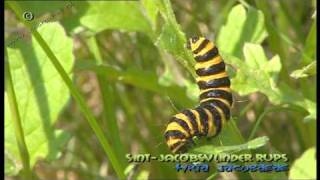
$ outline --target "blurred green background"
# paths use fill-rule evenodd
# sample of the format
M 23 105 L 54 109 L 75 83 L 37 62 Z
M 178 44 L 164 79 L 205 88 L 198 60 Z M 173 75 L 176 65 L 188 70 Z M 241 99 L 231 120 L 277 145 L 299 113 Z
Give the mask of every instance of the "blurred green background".
M 316 112 L 316 0 L 299 1 L 235 0 L 220 1 L 216 0 L 143 0 L 133 1 L 5 1 L 5 63 L 6 67 L 5 112 L 5 174 L 7 179 L 121 179 L 230 179 L 315 179 Z M 278 173 L 217 173 L 216 164 L 210 163 L 210 173 L 175 173 L 175 163 L 163 163 L 155 162 L 139 164 L 127 164 L 126 154 L 150 153 L 154 155 L 169 153 L 162 134 L 170 117 L 183 109 L 195 107 L 198 103 L 199 91 L 195 82 L 194 61 L 191 54 L 184 46 L 187 38 L 192 36 L 204 36 L 216 43 L 227 65 L 227 70 L 231 78 L 231 87 L 235 102 L 232 109 L 232 118 L 219 136 L 212 140 L 201 139 L 191 152 L 196 153 L 276 153 L 287 154 L 289 161 L 289 171 Z

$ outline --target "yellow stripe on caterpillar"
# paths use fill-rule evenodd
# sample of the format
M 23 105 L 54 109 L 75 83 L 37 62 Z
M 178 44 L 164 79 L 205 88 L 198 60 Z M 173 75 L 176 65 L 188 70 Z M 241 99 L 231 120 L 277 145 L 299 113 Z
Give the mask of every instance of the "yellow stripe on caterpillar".
M 178 138 L 171 138 L 167 140 L 167 141 L 168 146 L 170 146 L 178 142 L 184 141 L 184 139 Z
M 195 110 L 191 109 L 190 111 L 194 114 L 198 127 L 198 129 L 200 133 L 204 132 L 204 126 L 203 128 L 202 124 L 200 120 L 200 117 L 199 113 Z
M 187 137 L 188 137 L 190 136 L 188 132 L 184 130 L 182 126 L 176 122 L 170 122 L 167 127 L 166 130 L 167 131 L 173 130 L 177 130 L 181 132 Z
M 219 55 L 214 58 L 208 61 L 202 62 L 197 62 L 195 65 L 195 69 L 198 70 L 196 69 L 206 68 L 219 63 L 223 60 L 222 59 L 220 55 Z
M 218 100 L 222 102 L 227 106 L 228 106 L 229 110 L 231 106 L 227 100 L 220 98 L 205 98 L 207 99 L 203 99 L 199 102 L 202 103 L 212 100 Z
M 193 130 L 192 126 L 191 122 L 190 122 L 188 117 L 181 113 L 177 114 L 176 113 L 175 117 L 182 120 L 187 123 L 188 126 L 190 130 L 191 135 L 195 134 L 194 133 L 194 128 Z
M 223 128 L 225 123 L 226 123 L 226 118 L 224 113 L 223 110 L 216 106 L 217 107 L 215 107 L 220 115 L 221 119 L 221 128 Z
M 204 110 L 208 116 L 208 134 L 207 136 L 209 137 L 214 136 L 216 132 L 216 128 L 214 124 L 213 123 L 213 117 L 209 110 L 205 109 Z
M 192 43 L 191 46 L 191 50 L 193 51 L 199 47 L 200 45 L 205 39 L 204 37 L 200 37 L 198 41 L 196 43 Z
M 207 46 L 203 48 L 200 52 L 195 55 L 197 56 L 204 55 L 205 54 L 210 50 L 214 48 L 216 46 L 211 42 L 210 42 L 206 45 Z
M 223 90 L 227 92 L 230 92 L 231 93 L 230 87 L 219 87 L 217 88 L 212 88 L 204 89 L 200 90 L 200 94 L 202 94 L 209 91 L 216 90 Z
M 226 77 L 229 75 L 225 72 L 227 71 L 222 72 L 217 74 L 206 76 L 201 76 L 196 78 L 197 83 L 199 81 L 208 81 L 221 78 Z

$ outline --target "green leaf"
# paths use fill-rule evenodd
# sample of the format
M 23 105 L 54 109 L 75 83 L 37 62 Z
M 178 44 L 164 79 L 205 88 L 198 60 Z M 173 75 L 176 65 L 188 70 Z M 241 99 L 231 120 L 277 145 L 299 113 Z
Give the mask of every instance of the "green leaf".
M 264 16 L 262 12 L 251 7 L 247 10 L 240 4 L 234 7 L 233 7 L 227 18 L 227 22 L 220 30 L 218 34 L 217 43 L 219 50 L 223 51 L 239 58 L 242 58 L 242 48 L 245 42 L 249 42 L 258 44 L 262 42 L 266 38 L 267 34 L 265 29 L 264 20 Z
M 25 12 L 30 12 L 36 17 L 34 18 L 38 18 L 42 15 L 46 13 L 51 13 L 64 12 L 62 11 L 69 7 L 70 7 L 71 3 L 68 1 L 27 1 L 18 1 L 19 6 L 20 6 L 22 11 Z
M 276 84 L 282 66 L 281 64 L 279 56 L 274 56 L 269 62 L 267 59 L 261 46 L 255 45 L 247 42 L 261 43 L 266 36 L 264 24 L 264 18 L 262 12 L 249 7 L 248 13 L 242 5 L 238 5 L 233 8 L 228 17 L 227 24 L 221 28 L 217 42 L 221 53 L 227 63 L 237 66 L 236 77 L 232 79 L 231 88 L 238 92 L 241 95 L 245 95 L 259 91 L 267 95 L 270 101 L 275 104 L 286 103 L 290 103 L 302 107 L 308 111 L 310 115 L 305 119 L 315 119 L 315 106 L 292 89 L 290 87 L 283 83 L 278 86 Z M 245 62 L 242 61 L 242 52 L 241 54 L 243 43 L 244 45 L 243 54 Z M 257 29 L 251 32 L 252 27 Z M 248 14 L 251 10 L 251 15 Z
M 149 0 L 142 0 L 141 2 L 146 12 L 147 16 L 149 19 L 153 27 L 154 28 L 155 28 L 157 17 L 159 10 L 157 5 L 158 1 L 156 0 L 151 1 Z
M 293 78 L 297 79 L 306 77 L 316 75 L 316 61 L 311 62 L 310 64 L 306 66 L 301 69 L 296 70 L 291 73 L 290 76 Z
M 15 161 L 15 157 L 13 157 L 13 155 L 6 151 L 5 152 L 5 175 L 10 176 L 12 176 L 18 174 L 19 170 L 23 169 L 22 168 L 22 163 L 16 163 Z
M 302 108 L 307 110 L 309 113 L 305 120 L 311 119 L 315 119 L 316 114 L 316 110 L 315 103 L 305 98 L 300 94 L 286 84 L 282 82 L 277 85 L 277 81 L 282 64 L 278 55 L 274 56 L 271 60 L 267 60 L 267 58 L 261 46 L 256 44 L 246 43 L 243 50 L 244 51 L 245 61 L 241 61 L 241 60 L 229 54 L 222 53 L 224 58 L 225 56 L 226 61 L 236 66 L 237 70 L 236 75 L 231 81 L 231 89 L 235 90 L 242 96 L 259 91 L 267 96 L 270 102 L 276 105 L 283 104 L 290 104 L 302 107 Z
M 276 105 L 289 103 L 294 105 L 299 106 L 305 109 L 310 113 L 307 119 L 315 119 L 316 112 L 315 109 L 315 103 L 305 98 L 298 93 L 293 89 L 284 83 L 279 83 L 277 86 L 277 81 L 282 64 L 278 55 L 274 56 L 271 60 L 267 60 L 266 56 L 261 46 L 256 44 L 246 43 L 244 47 L 244 51 L 245 61 L 241 61 L 241 60 L 229 54 L 222 53 L 227 61 L 236 66 L 237 68 L 236 76 L 231 80 L 231 88 L 237 92 L 242 96 L 259 91 L 267 96 L 270 102 Z
M 137 176 L 137 180 L 144 180 L 149 179 L 148 176 L 149 178 L 150 172 L 146 170 L 143 170 L 140 172 L 139 173 Z
M 193 149 L 192 151 L 199 153 L 215 154 L 222 153 L 233 153 L 238 152 L 243 150 L 256 149 L 265 145 L 269 140 L 270 139 L 266 136 L 262 136 L 264 137 L 259 137 L 249 141 L 246 143 L 237 145 L 227 146 L 223 146 L 207 145 L 201 146 Z
M 165 86 L 167 87 L 171 85 L 176 84 L 176 80 L 174 75 L 172 71 L 168 68 L 170 67 L 165 67 L 164 73 L 160 75 L 158 81 L 160 85 Z
M 316 102 L 306 99 L 305 99 L 302 104 L 301 106 L 303 106 L 309 113 L 309 115 L 305 117 L 304 118 L 304 122 L 308 122 L 310 120 L 316 120 Z
M 134 68 L 130 68 L 127 70 L 120 70 L 114 67 L 105 65 L 100 65 L 98 66 L 89 62 L 79 61 L 76 65 L 75 70 L 90 70 L 96 72 L 97 74 L 105 76 L 108 80 L 113 81 L 119 82 L 132 85 L 138 88 L 147 90 L 167 96 L 172 99 L 176 102 L 187 107 L 191 107 L 195 104 L 191 100 L 187 98 L 186 89 L 183 88 L 175 84 L 168 86 L 161 84 L 158 79 L 158 76 L 152 72 L 144 71 L 140 71 L 142 70 Z
M 303 65 L 305 65 L 309 63 L 312 63 L 312 60 L 316 58 L 316 41 L 317 37 L 316 28 L 316 19 L 314 19 L 311 26 L 306 40 L 302 54 L 302 61 Z M 313 16 L 314 16 L 316 12 L 315 12 Z
M 125 169 L 124 173 L 127 177 L 129 174 L 129 173 L 133 172 L 135 169 L 137 165 L 135 164 L 129 164 Z
M 186 42 L 186 40 L 183 33 L 179 30 L 174 28 L 174 25 L 167 22 L 166 22 L 163 27 L 160 35 L 157 42 L 156 41 L 156 45 L 160 45 L 160 47 L 164 49 L 168 52 L 177 56 L 181 58 L 183 58 L 185 53 L 185 48 L 184 46 Z
M 195 102 L 199 100 L 199 96 L 200 92 L 198 85 L 195 83 L 193 82 L 195 81 L 190 81 L 186 79 L 184 81 L 185 86 L 187 90 L 187 94 L 189 98 L 190 99 L 191 99 Z
M 163 0 L 158 3 L 158 8 L 159 6 L 160 13 L 165 22 L 164 23 L 161 28 L 160 33 L 155 41 L 155 45 L 161 50 L 165 50 L 166 52 L 170 53 L 176 57 L 177 61 L 187 68 L 190 73 L 195 77 L 195 73 L 193 67 L 195 63 L 195 62 L 190 51 L 189 51 L 185 48 L 186 40 L 185 34 L 184 34 L 176 20 L 169 0 Z
M 10 48 L 7 49 L 14 86 L 16 93 L 17 101 L 22 121 L 26 142 L 30 155 L 30 163 L 32 167 L 38 159 L 43 158 L 50 160 L 57 158 L 59 152 L 62 146 L 69 137 L 64 131 L 55 129 L 54 124 L 57 120 L 59 114 L 68 101 L 70 96 L 68 89 L 50 62 L 48 58 L 36 41 L 33 38 L 31 43 L 25 42 L 21 40 L 16 42 L 16 49 Z M 70 78 L 74 59 L 72 52 L 72 39 L 67 37 L 62 27 L 56 23 L 51 23 L 39 28 L 39 31 L 46 41 L 51 47 L 58 58 L 62 60 L 61 62 L 66 71 L 70 72 Z M 20 163 L 16 141 L 12 124 L 10 111 L 6 96 L 5 103 L 5 146 L 6 152 L 14 158 L 14 163 Z
M 280 83 L 279 86 L 280 87 L 276 89 L 275 94 L 277 94 L 277 98 L 278 97 L 274 102 L 279 104 L 280 102 L 283 103 L 293 104 L 294 105 L 299 106 L 304 109 L 308 111 L 309 115 L 304 118 L 305 123 L 306 122 L 309 120 L 316 120 L 316 104 L 315 102 L 303 97 L 294 89 L 293 89 L 286 84 L 284 83 Z
M 192 56 L 190 56 L 189 52 L 187 52 L 185 47 L 186 41 L 186 40 L 183 34 L 180 30 L 176 29 L 175 26 L 167 22 L 166 22 L 162 28 L 161 33 L 155 43 L 158 47 L 164 50 L 168 53 L 170 53 L 176 57 L 178 62 L 184 66 L 188 69 L 190 73 L 194 74 L 193 66 L 195 62 L 194 61 Z
M 89 2 L 73 2 L 76 8 L 82 16 L 78 16 L 80 24 L 95 33 L 98 33 L 104 30 L 109 29 L 115 29 L 127 31 L 138 31 L 147 33 L 151 33 L 151 27 L 148 21 L 141 11 L 140 6 L 140 2 L 136 1 L 137 2 L 127 1 L 97 1 L 93 2 L 87 1 Z
M 74 3 L 71 1 L 15 1 L 19 6 L 20 7 L 22 12 L 27 13 L 31 13 L 33 17 L 33 19 L 27 22 L 32 25 L 31 26 L 31 30 L 34 30 L 39 28 L 39 27 L 49 23 L 51 23 L 66 15 L 67 14 L 72 11 L 73 6 L 74 8 Z M 9 38 L 8 41 L 14 41 L 15 38 L 17 38 L 17 35 Z M 21 17 L 25 16 L 21 13 Z M 24 17 L 23 20 L 25 20 Z
M 304 152 L 301 157 L 296 160 L 295 161 L 292 166 L 289 173 L 289 179 L 316 179 L 316 165 L 317 167 L 316 158 L 316 149 L 314 148 L 310 148 Z
M 274 56 L 270 61 L 268 61 L 261 46 L 256 44 L 246 43 L 244 49 L 245 63 L 239 63 L 236 77 L 232 79 L 231 88 L 237 91 L 241 95 L 246 95 L 253 92 L 260 91 L 265 94 L 269 96 L 272 100 L 276 100 L 277 94 L 274 93 L 276 80 L 280 71 L 281 67 L 280 59 L 278 56 Z

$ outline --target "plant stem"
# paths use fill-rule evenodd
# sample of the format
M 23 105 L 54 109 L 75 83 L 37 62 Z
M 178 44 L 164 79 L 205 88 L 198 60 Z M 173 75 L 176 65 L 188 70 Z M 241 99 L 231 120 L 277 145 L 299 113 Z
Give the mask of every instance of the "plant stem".
M 264 110 L 262 114 L 260 115 L 253 128 L 248 139 L 246 140 L 248 141 L 252 140 L 259 126 L 262 121 L 262 120 L 264 117 L 266 115 L 271 112 L 273 112 L 285 110 L 289 110 L 292 108 L 286 107 L 274 107 Z
M 16 99 L 15 91 L 13 85 L 12 78 L 10 70 L 10 66 L 8 61 L 6 58 L 5 63 L 5 89 L 8 99 L 9 107 L 11 112 L 13 125 L 16 139 L 18 146 L 19 151 L 23 166 L 23 173 L 22 173 L 25 179 L 33 179 L 32 177 L 32 173 L 30 169 L 30 162 L 29 153 L 25 142 L 24 135 L 24 134 L 21 121 L 18 106 Z
M 120 179 L 125 179 L 124 171 L 121 165 L 116 157 L 114 152 L 106 138 L 105 139 L 104 133 L 97 122 L 93 114 L 88 107 L 85 102 L 80 93 L 77 89 L 73 84 L 71 80 L 57 58 L 52 51 L 48 45 L 37 31 L 36 29 L 31 32 L 33 36 L 42 48 L 54 66 L 65 83 L 68 87 L 73 97 L 76 101 L 87 120 L 89 124 L 93 130 L 101 144 L 109 159 L 116 173 Z M 22 14 L 22 11 L 17 3 L 13 1 L 7 1 L 8 5 L 13 9 L 16 14 L 25 25 L 30 29 L 30 25 L 19 16 Z
M 112 83 L 106 83 L 105 79 L 107 78 L 106 77 L 100 74 L 96 73 L 97 78 L 101 94 L 102 99 L 101 100 L 103 104 L 103 109 L 104 109 L 102 118 L 107 124 L 107 129 L 109 132 L 110 137 L 108 137 L 110 142 L 113 143 L 113 147 L 116 153 L 116 154 L 122 165 L 125 165 L 126 161 L 124 157 L 125 157 L 125 150 L 120 137 L 119 127 L 118 127 L 114 105 L 115 101 L 114 94 L 114 87 L 115 88 Z M 89 50 L 93 53 L 94 58 L 97 65 L 102 65 L 103 63 L 102 55 L 101 55 L 96 38 L 93 36 L 85 40 L 88 45 Z

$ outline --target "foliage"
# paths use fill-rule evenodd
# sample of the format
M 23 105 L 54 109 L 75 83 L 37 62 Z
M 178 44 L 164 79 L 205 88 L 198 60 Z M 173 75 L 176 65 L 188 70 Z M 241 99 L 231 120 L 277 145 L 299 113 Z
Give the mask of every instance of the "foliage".
M 230 75 L 235 102 L 232 112 L 232 118 L 218 137 L 211 140 L 199 139 L 197 145 L 188 153 L 286 153 L 293 164 L 289 174 L 281 173 L 245 173 L 233 174 L 241 179 L 273 179 L 315 177 L 315 172 L 310 168 L 303 168 L 305 163 L 314 162 L 310 148 L 315 146 L 316 94 L 315 84 L 316 66 L 315 39 L 316 35 L 315 18 L 311 18 L 315 8 L 315 2 L 303 1 L 287 2 L 249 0 L 245 1 L 196 1 L 143 0 L 130 2 L 104 1 L 70 1 L 66 2 L 54 1 L 47 2 L 11 1 L 6 2 L 6 16 L 13 21 L 6 20 L 5 43 L 7 70 L 13 77 L 7 81 L 13 85 L 13 94 L 6 87 L 5 98 L 5 172 L 7 176 L 25 178 L 23 170 L 28 171 L 24 162 L 29 162 L 33 174 L 40 179 L 59 179 L 57 174 L 60 170 L 76 179 L 103 179 L 113 177 L 123 178 L 124 174 L 134 179 L 175 178 L 211 178 L 223 175 L 212 169 L 209 174 L 184 174 L 176 173 L 170 164 L 155 162 L 136 166 L 126 163 L 125 153 L 149 153 L 154 154 L 169 153 L 164 141 L 163 132 L 168 119 L 178 111 L 196 106 L 199 91 L 195 83 L 194 61 L 190 52 L 185 48 L 186 38 L 195 35 L 203 35 L 216 42 L 222 56 L 228 65 L 227 70 Z M 19 142 L 24 138 L 30 159 L 18 154 L 24 151 Z M 36 16 L 31 22 L 23 19 L 22 12 L 31 12 Z M 21 120 L 22 132 L 13 125 L 16 116 Z M 10 103 L 15 102 L 19 111 L 15 112 Z M 21 138 L 19 132 L 25 134 Z M 55 173 L 42 173 L 50 171 Z
M 316 153 L 315 148 L 310 148 L 303 153 L 301 157 L 296 160 L 295 161 L 289 173 L 289 178 L 292 179 L 316 179 Z
M 69 138 L 66 131 L 58 130 L 53 129 L 54 124 L 58 119 L 59 114 L 68 101 L 70 95 L 68 89 L 49 62 L 48 58 L 39 45 L 33 40 L 31 46 L 23 41 L 18 41 L 15 48 L 8 48 L 7 51 L 10 62 L 10 70 L 12 74 L 13 87 L 16 89 L 16 96 L 26 140 L 27 147 L 30 155 L 30 163 L 32 167 L 39 158 L 45 158 L 52 159 L 56 158 L 63 145 Z M 59 59 L 64 59 L 63 66 L 68 73 L 72 69 L 74 58 L 72 51 L 72 40 L 66 36 L 64 30 L 60 25 L 56 23 L 41 27 L 39 31 L 48 43 L 51 44 L 53 51 Z M 11 119 L 11 114 L 8 106 L 5 106 L 5 141 L 6 153 L 15 162 L 19 161 L 18 157 L 18 147 L 15 138 L 14 131 Z M 7 97 L 4 102 L 7 103 Z

